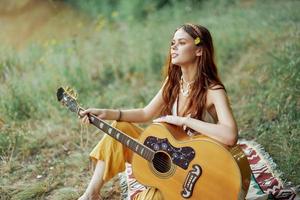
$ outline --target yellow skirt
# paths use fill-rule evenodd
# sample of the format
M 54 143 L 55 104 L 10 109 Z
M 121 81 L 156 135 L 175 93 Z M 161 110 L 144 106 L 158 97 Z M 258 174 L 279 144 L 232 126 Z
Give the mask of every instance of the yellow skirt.
M 97 160 L 101 160 L 105 161 L 105 169 L 103 177 L 104 182 L 108 181 L 117 174 L 125 170 L 125 162 L 131 163 L 132 154 L 131 150 L 125 147 L 119 142 L 108 135 L 105 135 L 95 147 L 90 154 L 91 159 L 95 162 L 97 162 Z M 143 131 L 143 129 L 131 123 L 125 122 L 116 122 L 116 121 L 112 123 L 112 126 L 116 128 L 130 136 L 134 138 L 138 138 Z M 135 196 L 134 200 L 162 200 L 163 198 L 160 192 L 157 188 L 148 187 L 145 191 L 141 192 Z

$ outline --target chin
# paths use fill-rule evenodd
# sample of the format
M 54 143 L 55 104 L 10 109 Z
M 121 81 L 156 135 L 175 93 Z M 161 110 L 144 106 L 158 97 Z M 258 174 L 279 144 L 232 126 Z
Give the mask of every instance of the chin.
M 172 61 L 171 63 L 176 66 L 180 66 L 178 67 L 184 66 L 183 63 L 179 62 L 174 62 Z
M 179 65 L 175 62 L 171 61 L 172 64 L 175 65 Z
M 172 59 L 171 62 L 173 65 L 180 65 L 182 63 L 180 62 L 179 61 L 175 59 L 176 60 Z

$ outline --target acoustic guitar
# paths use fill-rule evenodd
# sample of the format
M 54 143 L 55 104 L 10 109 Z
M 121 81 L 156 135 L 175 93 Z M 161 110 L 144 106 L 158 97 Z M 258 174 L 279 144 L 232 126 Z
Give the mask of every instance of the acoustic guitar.
M 179 127 L 165 123 L 156 123 L 152 124 L 145 129 L 138 140 L 131 137 L 98 118 L 92 114 L 88 114 L 89 119 L 92 124 L 124 145 L 129 148 L 134 152 L 132 160 L 132 167 L 135 178 L 144 185 L 158 188 L 161 192 L 165 200 L 179 200 L 183 199 L 198 200 L 240 200 L 245 199 L 248 189 L 250 181 L 250 175 L 251 171 L 246 156 L 238 145 L 231 147 L 222 144 L 211 138 L 201 135 L 190 137 Z M 57 91 L 57 99 L 71 111 L 76 113 L 85 110 L 78 105 L 73 91 L 69 89 L 59 88 Z

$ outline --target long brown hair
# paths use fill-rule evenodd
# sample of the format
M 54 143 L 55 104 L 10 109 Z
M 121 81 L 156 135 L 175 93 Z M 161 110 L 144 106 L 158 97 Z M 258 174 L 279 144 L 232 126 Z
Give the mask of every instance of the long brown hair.
M 197 70 L 194 83 L 191 88 L 191 92 L 189 98 L 188 104 L 185 108 L 184 115 L 190 113 L 192 118 L 202 119 L 206 103 L 207 90 L 212 88 L 217 89 L 223 89 L 226 91 L 224 86 L 221 81 L 218 75 L 217 68 L 214 59 L 214 50 L 212 38 L 210 33 L 207 28 L 202 26 L 188 23 L 177 28 L 175 32 L 179 29 L 183 28 L 182 29 L 189 34 L 192 38 L 196 39 L 198 36 L 200 39 L 200 43 L 196 46 L 202 47 L 202 56 L 198 59 Z M 180 81 L 182 73 L 180 67 L 171 63 L 171 57 L 170 53 L 169 53 L 166 65 L 166 69 L 165 74 L 168 77 L 164 86 L 163 91 L 163 95 L 164 105 L 162 109 L 161 115 L 167 115 L 171 114 L 173 105 L 179 93 L 180 89 Z

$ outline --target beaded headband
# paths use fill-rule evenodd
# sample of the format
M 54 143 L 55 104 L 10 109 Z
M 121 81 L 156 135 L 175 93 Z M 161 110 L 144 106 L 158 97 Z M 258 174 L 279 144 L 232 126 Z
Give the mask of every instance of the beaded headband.
M 201 41 L 200 37 L 201 33 L 199 29 L 196 25 L 189 23 L 186 24 L 189 26 L 196 32 L 197 36 L 194 41 L 195 41 L 195 45 L 197 45 L 201 43 Z
M 190 26 L 191 26 L 193 30 L 198 34 L 196 35 L 201 35 L 201 33 L 199 29 L 196 25 L 189 23 L 186 24 Z

